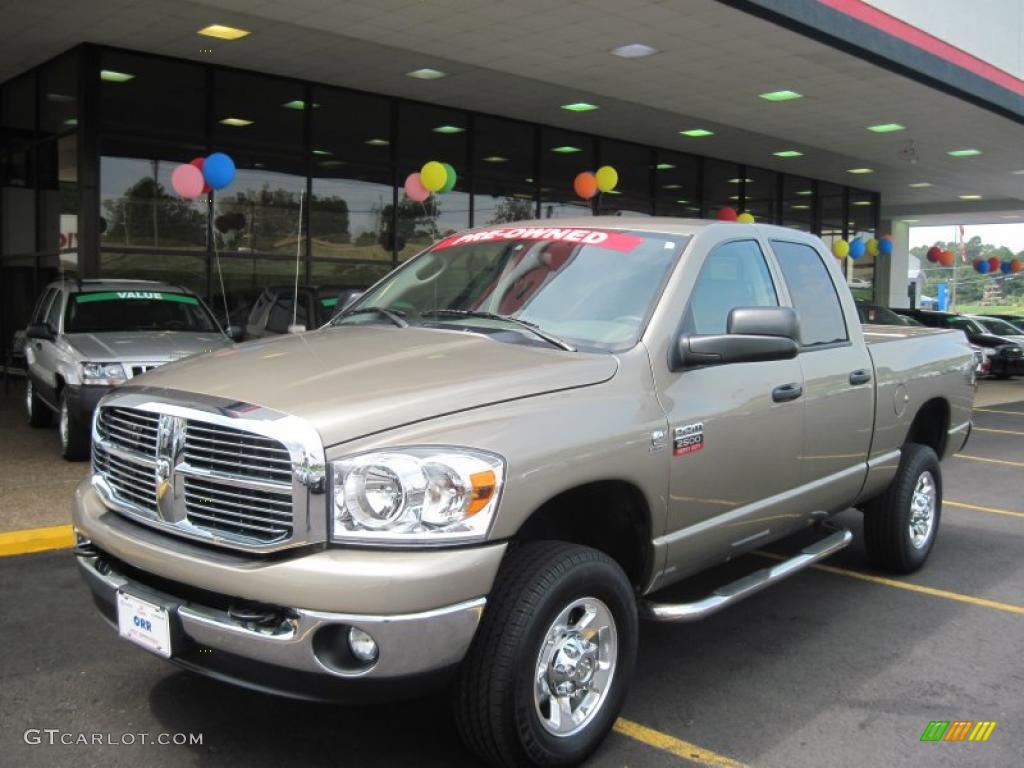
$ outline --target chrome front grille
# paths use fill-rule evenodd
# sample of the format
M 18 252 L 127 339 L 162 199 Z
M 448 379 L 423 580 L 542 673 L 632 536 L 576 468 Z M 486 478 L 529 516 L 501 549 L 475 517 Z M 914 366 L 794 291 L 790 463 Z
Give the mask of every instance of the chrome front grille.
M 310 514 L 309 493 L 323 494 L 323 449 L 315 432 L 295 418 L 240 403 L 230 403 L 201 411 L 133 393 L 117 393 L 101 404 L 95 422 L 93 456 L 94 484 L 111 507 L 131 517 L 178 534 L 236 548 L 266 551 L 322 539 L 326 531 L 325 511 Z

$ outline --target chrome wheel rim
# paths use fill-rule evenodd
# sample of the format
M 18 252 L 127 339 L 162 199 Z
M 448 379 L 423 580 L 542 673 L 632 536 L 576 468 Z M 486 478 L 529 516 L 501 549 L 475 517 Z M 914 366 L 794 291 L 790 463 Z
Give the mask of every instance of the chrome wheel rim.
M 546 632 L 537 659 L 534 678 L 534 704 L 541 724 L 547 732 L 557 737 L 569 737 L 584 729 L 595 717 L 608 697 L 615 671 L 618 649 L 617 629 L 613 615 L 605 603 L 594 597 L 585 597 L 573 601 L 560 612 Z
M 66 447 L 68 445 L 69 433 L 69 418 L 66 400 L 62 400 L 59 418 L 59 433 L 62 446 Z
M 27 414 L 31 418 L 33 414 L 33 389 L 31 380 L 28 380 L 26 386 L 26 402 L 25 400 Z
M 919 476 L 912 495 L 911 502 L 910 519 L 908 529 L 912 546 L 916 549 L 922 549 L 930 538 L 934 524 L 937 500 L 937 490 L 934 478 L 929 471 L 925 471 Z

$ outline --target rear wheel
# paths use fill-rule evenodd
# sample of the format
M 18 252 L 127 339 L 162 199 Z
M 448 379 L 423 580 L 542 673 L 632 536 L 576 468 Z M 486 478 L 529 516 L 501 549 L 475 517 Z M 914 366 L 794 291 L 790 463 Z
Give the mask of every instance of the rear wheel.
M 63 458 L 69 461 L 81 461 L 89 458 L 89 432 L 80 422 L 70 410 L 66 391 L 61 393 L 58 423 L 58 430 Z
M 637 645 L 637 614 L 632 586 L 620 567 L 605 555 L 593 549 L 559 542 L 530 542 L 508 555 L 498 575 L 476 638 L 462 667 L 455 691 L 456 720 L 463 740 L 470 749 L 493 766 L 560 766 L 577 764 L 598 747 L 614 724 L 631 680 Z
M 865 547 L 873 564 L 882 569 L 898 573 L 910 573 L 922 567 L 933 548 L 939 527 L 942 497 L 942 484 L 940 463 L 932 447 L 918 444 L 909 444 L 903 447 L 900 464 L 895 477 L 887 490 L 864 508 Z
M 31 376 L 27 376 L 25 403 L 28 422 L 32 427 L 38 428 L 49 427 L 52 423 L 52 413 L 47 405 L 36 395 L 32 381 Z

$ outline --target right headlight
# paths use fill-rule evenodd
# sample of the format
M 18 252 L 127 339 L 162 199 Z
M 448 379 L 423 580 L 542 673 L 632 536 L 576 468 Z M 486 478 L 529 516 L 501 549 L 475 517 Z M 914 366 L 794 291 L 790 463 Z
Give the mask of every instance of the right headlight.
M 332 538 L 338 541 L 411 545 L 461 543 L 485 538 L 495 514 L 504 476 L 504 461 L 498 455 L 474 449 L 457 447 L 417 447 L 382 450 L 347 458 L 331 463 Z
M 83 383 L 88 384 L 106 385 L 122 383 L 126 378 L 124 367 L 118 363 L 82 362 L 81 367 Z

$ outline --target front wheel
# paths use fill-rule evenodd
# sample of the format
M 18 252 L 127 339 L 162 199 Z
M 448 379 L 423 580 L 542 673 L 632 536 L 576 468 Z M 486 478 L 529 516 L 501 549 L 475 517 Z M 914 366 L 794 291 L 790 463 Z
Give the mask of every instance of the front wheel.
M 889 487 L 883 494 L 869 503 L 864 510 L 865 547 L 870 560 L 879 568 L 898 573 L 911 573 L 922 567 L 933 548 L 939 527 L 942 498 L 942 481 L 939 460 L 932 447 L 919 444 L 908 444 L 903 447 L 898 471 Z
M 466 745 L 489 764 L 501 766 L 574 766 L 597 748 L 614 724 L 632 678 L 638 635 L 636 606 L 632 586 L 622 569 L 602 552 L 576 545 L 551 541 L 526 544 L 508 555 L 498 575 L 477 635 L 464 662 L 454 691 L 457 726 Z
M 68 461 L 83 461 L 89 457 L 89 446 L 90 436 L 88 430 L 70 410 L 66 390 L 60 395 L 60 407 L 58 421 L 58 430 L 63 458 Z

